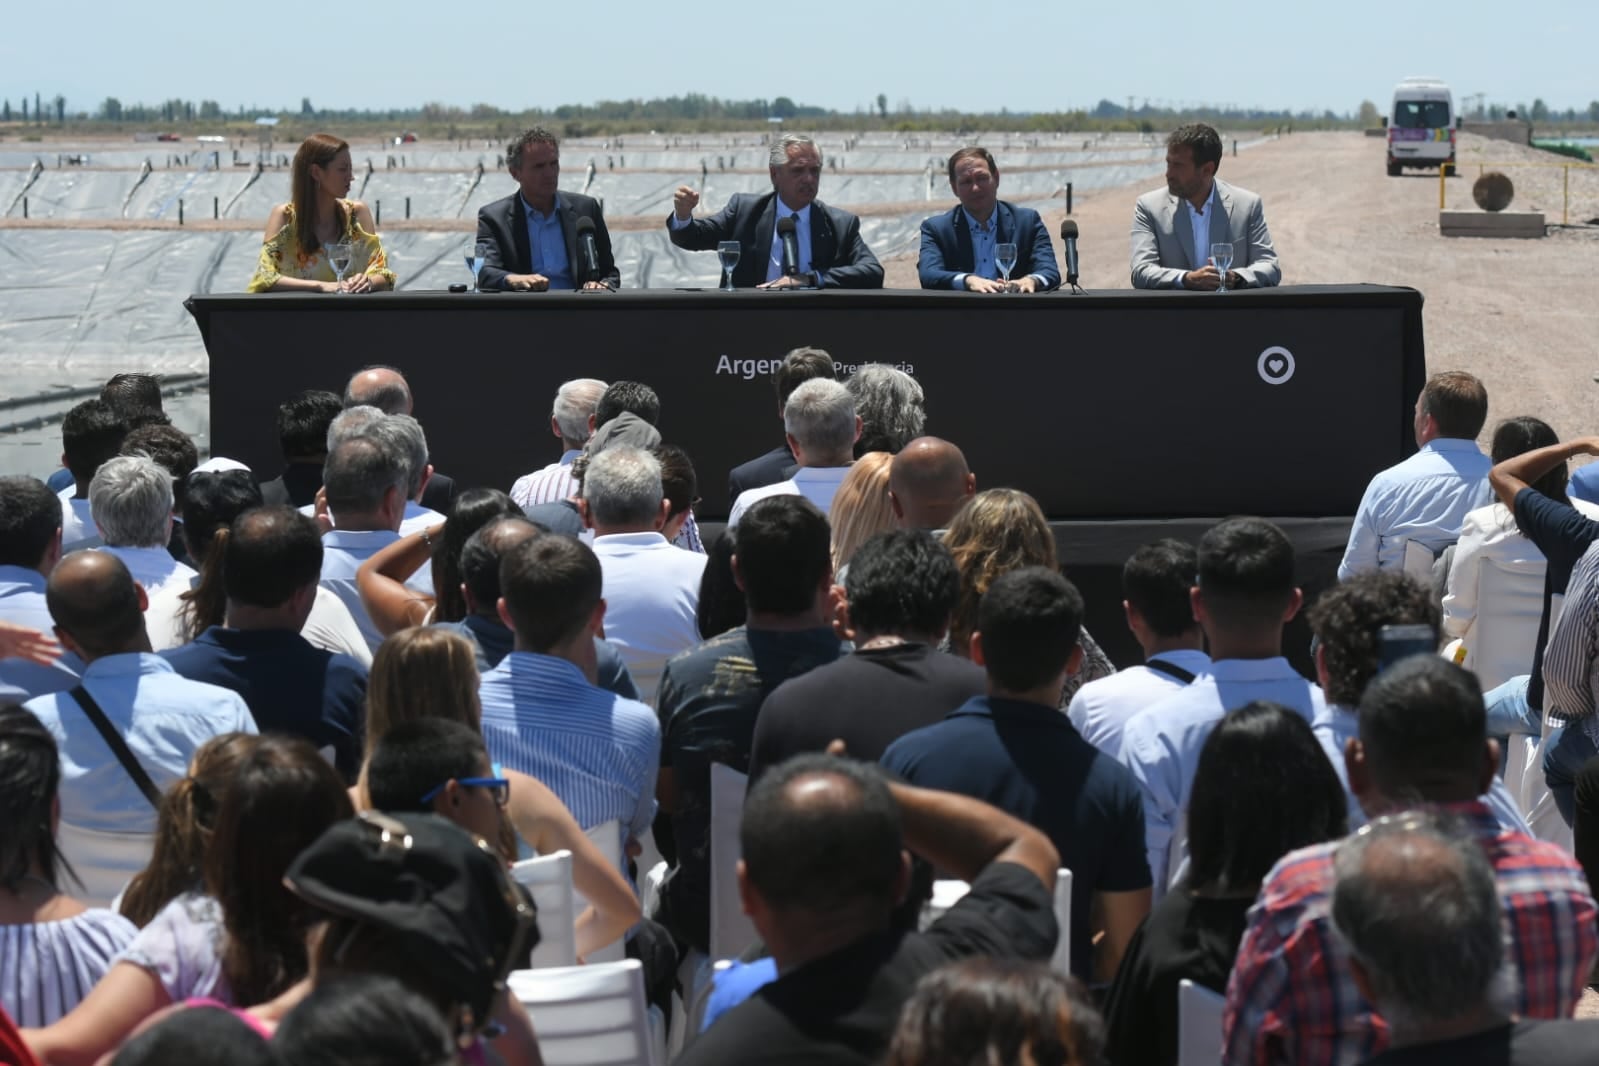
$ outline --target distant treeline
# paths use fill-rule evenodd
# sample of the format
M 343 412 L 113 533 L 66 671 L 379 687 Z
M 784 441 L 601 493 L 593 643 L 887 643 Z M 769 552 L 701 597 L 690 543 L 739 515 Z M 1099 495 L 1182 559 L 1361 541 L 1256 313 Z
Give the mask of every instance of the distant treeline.
M 1024 132 L 1162 132 L 1186 121 L 1204 121 L 1233 130 L 1358 128 L 1374 124 L 1380 109 L 1368 100 L 1351 112 L 1194 106 L 1180 107 L 1122 104 L 1104 98 L 1089 110 L 971 112 L 917 109 L 906 99 L 891 107 L 886 93 L 852 112 L 808 106 L 782 95 L 774 99 L 724 100 L 700 94 L 567 105 L 515 112 L 482 103 L 466 109 L 436 103 L 392 110 L 325 110 L 303 97 L 298 109 L 281 110 L 253 105 L 226 110 L 215 100 L 170 99 L 157 104 L 125 104 L 115 96 L 104 99 L 94 111 L 70 112 L 62 95 L 46 99 L 38 93 L 14 107 L 9 99 L 0 101 L 0 124 L 72 128 L 86 132 L 112 132 L 132 126 L 246 134 L 262 116 L 279 119 L 278 139 L 295 139 L 317 128 L 349 134 L 413 132 L 427 138 L 508 137 L 532 124 L 544 124 L 563 136 L 603 136 L 650 131 L 662 133 L 714 133 L 757 128 L 776 118 L 795 128 L 916 132 L 1000 129 Z M 1531 107 L 1516 105 L 1516 112 L 1544 128 L 1599 125 L 1599 100 L 1584 109 L 1553 110 L 1537 99 Z M 1484 105 L 1480 98 L 1469 119 L 1501 117 L 1508 105 Z

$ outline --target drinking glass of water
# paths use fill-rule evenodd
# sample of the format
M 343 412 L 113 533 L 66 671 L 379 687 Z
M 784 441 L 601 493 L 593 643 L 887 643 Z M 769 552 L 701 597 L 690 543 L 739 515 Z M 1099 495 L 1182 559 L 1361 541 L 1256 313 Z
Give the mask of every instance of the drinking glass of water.
M 474 241 L 464 246 L 463 251 L 465 263 L 472 276 L 472 292 L 476 293 L 480 291 L 478 283 L 480 271 L 487 257 L 488 249 L 485 245 Z
M 721 266 L 724 273 L 724 282 L 721 287 L 723 291 L 734 291 L 732 280 L 732 272 L 740 260 L 741 246 L 738 241 L 723 241 L 718 243 L 717 250 Z
M 347 242 L 341 241 L 328 244 L 326 249 L 330 265 L 335 273 L 342 293 L 345 274 L 350 265 L 352 253 L 351 245 Z
M 997 244 L 995 250 L 995 258 L 996 264 L 1002 275 L 1002 279 L 1006 285 L 1007 290 L 1010 283 L 1010 276 L 1016 265 L 1017 255 L 1017 247 L 1015 243 L 1007 242 Z
M 1210 251 L 1212 261 L 1221 279 L 1221 283 L 1217 292 L 1227 292 L 1227 276 L 1233 261 L 1233 246 L 1229 243 L 1216 243 L 1211 246 Z

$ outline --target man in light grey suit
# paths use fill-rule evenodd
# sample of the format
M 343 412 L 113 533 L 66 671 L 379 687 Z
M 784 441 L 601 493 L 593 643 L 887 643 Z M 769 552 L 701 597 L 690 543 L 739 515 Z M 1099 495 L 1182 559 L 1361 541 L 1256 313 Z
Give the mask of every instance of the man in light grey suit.
M 1211 244 L 1231 243 L 1234 258 L 1226 280 L 1228 288 L 1276 286 L 1282 275 L 1263 215 L 1262 201 L 1258 195 L 1215 179 L 1222 155 L 1222 143 L 1217 131 L 1204 123 L 1180 127 L 1167 138 L 1167 189 L 1148 192 L 1137 200 L 1131 236 L 1132 286 L 1142 289 L 1182 288 L 1214 292 L 1222 281 L 1210 257 Z

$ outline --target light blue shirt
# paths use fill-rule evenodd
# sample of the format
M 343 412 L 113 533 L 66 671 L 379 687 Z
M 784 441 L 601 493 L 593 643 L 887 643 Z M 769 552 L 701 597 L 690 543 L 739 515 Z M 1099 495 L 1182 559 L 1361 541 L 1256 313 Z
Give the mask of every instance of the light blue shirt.
M 732 529 L 751 506 L 760 500 L 776 495 L 800 495 L 811 501 L 825 515 L 830 513 L 832 503 L 840 486 L 852 468 L 847 467 L 800 467 L 791 479 L 773 484 L 745 490 L 739 494 L 731 509 L 726 528 Z
M 567 254 L 565 240 L 560 221 L 561 198 L 557 192 L 550 214 L 544 215 L 533 208 L 524 197 L 522 201 L 526 214 L 532 271 L 549 279 L 549 290 L 572 290 L 576 287 Z
M 1084 739 L 1112 758 L 1118 758 L 1122 750 L 1122 736 L 1125 725 L 1133 717 L 1185 687 L 1185 683 L 1177 678 L 1144 665 L 1138 665 L 1086 684 L 1073 696 L 1068 708 L 1068 716 Z M 1209 669 L 1210 659 L 1206 652 L 1195 650 L 1162 651 L 1153 657 L 1188 671 L 1198 677 Z
M 644 703 L 625 699 L 591 685 L 576 665 L 562 658 L 515 650 L 481 678 L 482 729 L 491 760 L 538 779 L 558 796 L 584 830 L 618 819 L 630 839 L 639 840 L 651 826 L 656 810 L 655 795 L 662 739 L 656 713 Z
M 46 634 L 53 633 L 54 623 L 46 604 L 46 578 L 36 570 L 12 565 L 0 566 L 0 620 L 30 628 Z M 53 666 L 41 666 L 19 659 L 0 659 L 0 686 L 20 691 L 27 699 L 75 687 L 82 667 L 81 661 L 70 653 L 65 653 Z
M 1333 767 L 1346 794 L 1348 805 L 1348 827 L 1351 833 L 1365 825 L 1368 819 L 1364 810 L 1350 788 L 1344 754 L 1348 741 L 1358 736 L 1358 714 L 1355 710 L 1334 704 L 1325 704 L 1312 721 L 1312 729 Z M 1504 830 L 1533 835 L 1501 779 L 1496 775 L 1488 793 L 1482 798 Z
M 798 268 L 801 275 L 813 275 L 811 228 L 811 204 L 796 211 L 785 206 L 779 197 L 774 197 L 774 224 L 768 269 L 765 281 L 770 282 L 782 276 L 782 241 L 776 225 L 777 220 L 796 215 L 796 237 L 799 257 Z
M 155 785 L 163 791 L 185 776 L 197 749 L 210 739 L 231 732 L 257 733 L 257 726 L 243 699 L 231 690 L 183 678 L 161 657 L 143 652 L 111 655 L 93 661 L 83 672 L 81 684 L 96 701 Z M 120 833 L 153 833 L 157 813 L 116 758 L 77 701 L 67 691 L 33 699 L 25 705 L 53 735 L 59 748 L 62 777 L 59 792 L 62 821 L 83 829 Z
M 1599 504 L 1599 464 L 1590 463 L 1572 472 L 1568 480 L 1567 492 L 1572 499 L 1585 501 L 1589 503 Z
M 605 624 L 606 638 L 617 648 L 637 686 L 643 702 L 653 705 L 662 670 L 669 658 L 700 643 L 697 619 L 698 596 L 707 556 L 678 548 L 657 531 L 597 535 L 591 546 L 601 565 L 606 606 Z
M 1346 550 L 1337 573 L 1341 581 L 1362 570 L 1402 568 L 1406 542 L 1416 542 L 1435 556 L 1458 539 L 1467 513 L 1495 500 L 1486 478 L 1493 462 L 1470 439 L 1438 438 L 1425 445 L 1414 455 L 1376 475 L 1368 485 L 1357 511 Z
M 963 206 L 961 214 L 969 229 L 973 251 L 973 270 L 969 272 L 985 279 L 994 279 L 998 277 L 998 269 L 995 261 L 996 255 L 998 210 L 997 205 L 989 218 L 986 228 Z M 951 288 L 963 291 L 968 273 L 957 273 L 952 280 Z
M 1210 192 L 1202 212 L 1194 209 L 1192 202 L 1187 203 L 1190 219 L 1195 257 L 1194 269 L 1202 269 L 1210 259 L 1210 234 L 1213 212 L 1217 209 L 1218 201 L 1214 180 Z M 1180 277 L 1178 287 L 1184 287 Z
M 1121 758 L 1140 785 L 1143 794 L 1148 857 L 1157 899 L 1164 893 L 1171 873 L 1186 865 L 1186 810 L 1201 750 L 1215 725 L 1229 712 L 1259 699 L 1280 703 L 1312 723 L 1326 706 L 1321 689 L 1298 674 L 1284 657 L 1259 660 L 1222 660 L 1211 663 L 1209 673 L 1126 722 Z
M 392 530 L 352 531 L 335 529 L 323 536 L 324 556 L 320 584 L 339 597 L 349 610 L 368 645 L 375 652 L 385 635 L 375 626 L 361 601 L 356 583 L 356 574 L 361 564 L 382 549 L 400 539 L 400 534 Z M 406 582 L 407 586 L 429 596 L 433 593 L 430 567 L 423 566 Z

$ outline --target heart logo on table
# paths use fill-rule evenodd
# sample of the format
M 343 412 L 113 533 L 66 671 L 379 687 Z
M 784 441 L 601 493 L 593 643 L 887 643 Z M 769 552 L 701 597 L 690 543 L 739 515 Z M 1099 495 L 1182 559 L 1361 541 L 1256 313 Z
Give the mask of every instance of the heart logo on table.
M 1262 352 L 1257 361 L 1257 371 L 1262 380 L 1269 385 L 1283 385 L 1294 376 L 1296 369 L 1296 362 L 1292 353 L 1286 348 L 1279 346 L 1272 346 Z

